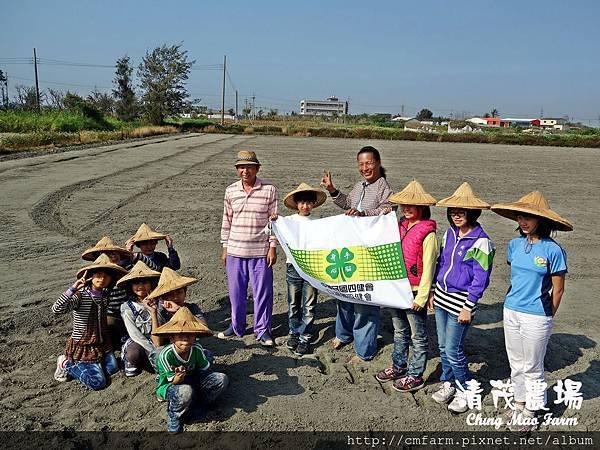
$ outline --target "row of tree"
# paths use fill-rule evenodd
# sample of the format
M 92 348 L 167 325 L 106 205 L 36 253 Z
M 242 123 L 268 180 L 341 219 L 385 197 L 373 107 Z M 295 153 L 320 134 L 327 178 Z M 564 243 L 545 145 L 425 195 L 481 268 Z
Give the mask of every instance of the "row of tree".
M 16 109 L 35 110 L 43 105 L 51 109 L 72 109 L 83 104 L 103 114 L 111 114 L 124 121 L 131 121 L 142 118 L 153 124 L 162 124 L 167 117 L 178 115 L 191 105 L 186 87 L 190 71 L 195 61 L 188 60 L 187 51 L 183 50 L 181 44 L 169 46 L 164 45 L 146 53 L 137 69 L 138 83 L 136 87 L 133 77 L 134 69 L 130 57 L 126 55 L 118 59 L 115 66 L 114 87 L 111 93 L 104 93 L 95 89 L 85 98 L 69 91 L 64 92 L 50 88 L 40 92 L 39 105 L 35 86 L 15 85 L 16 94 L 12 103 L 7 101 L 3 106 Z

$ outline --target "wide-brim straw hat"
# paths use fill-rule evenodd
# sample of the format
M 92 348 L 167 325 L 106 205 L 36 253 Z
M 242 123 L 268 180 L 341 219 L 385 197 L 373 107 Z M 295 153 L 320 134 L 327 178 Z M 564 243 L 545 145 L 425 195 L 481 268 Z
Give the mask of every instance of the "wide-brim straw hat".
M 388 200 L 393 203 L 403 205 L 428 206 L 435 205 L 437 201 L 433 196 L 426 192 L 421 184 L 414 178 L 403 190 L 390 196 Z
M 305 183 L 301 183 L 296 189 L 287 194 L 284 198 L 284 205 L 289 208 L 297 210 L 298 209 L 296 200 L 294 202 L 294 195 L 301 192 L 312 192 L 316 193 L 317 200 L 314 207 L 317 207 L 325 203 L 327 197 L 325 193 L 321 190 L 313 187 Z
M 124 248 L 119 246 L 108 236 L 104 236 L 93 246 L 84 251 L 82 257 L 84 260 L 91 261 L 95 260 L 99 255 L 100 253 L 111 252 L 119 253 L 123 259 L 128 259 L 132 257 L 132 253 Z
M 237 156 L 237 160 L 235 164 L 236 166 L 239 165 L 250 165 L 248 164 L 260 165 L 260 163 L 254 151 L 242 150 L 238 152 Z
M 162 272 L 157 287 L 148 295 L 147 299 L 157 298 L 169 292 L 188 286 L 197 282 L 196 278 L 179 275 L 177 272 L 167 267 L 165 267 Z
M 468 182 L 463 182 L 452 195 L 437 202 L 436 206 L 446 207 L 448 208 L 452 207 L 456 208 L 473 209 L 489 209 L 490 205 L 476 196 Z
M 140 242 L 152 240 L 161 240 L 166 238 L 166 234 L 159 233 L 151 229 L 146 223 L 142 223 L 134 235 L 130 238 L 134 244 Z
M 498 203 L 491 206 L 492 211 L 502 216 L 516 221 L 516 216 L 520 213 L 524 213 L 547 219 L 552 222 L 558 231 L 573 231 L 573 225 L 551 209 L 548 202 L 540 191 L 534 191 L 525 195 L 516 202 L 508 203 Z
M 111 273 L 115 280 L 124 274 L 127 274 L 127 270 L 116 264 L 112 263 L 110 259 L 106 254 L 102 253 L 96 258 L 92 264 L 89 264 L 83 267 L 77 272 L 76 277 L 81 278 L 85 272 L 93 270 L 102 269 Z
M 118 280 L 116 284 L 118 286 L 124 285 L 125 283 L 134 281 L 134 280 L 154 278 L 159 278 L 161 275 L 161 273 L 153 270 L 148 267 L 143 261 L 138 261 L 131 269 L 128 274 Z
M 184 333 L 190 333 L 209 336 L 213 334 L 213 333 L 208 327 L 195 317 L 187 307 L 183 306 L 178 309 L 178 310 L 167 323 L 155 329 L 152 333 L 154 335 L 175 334 Z

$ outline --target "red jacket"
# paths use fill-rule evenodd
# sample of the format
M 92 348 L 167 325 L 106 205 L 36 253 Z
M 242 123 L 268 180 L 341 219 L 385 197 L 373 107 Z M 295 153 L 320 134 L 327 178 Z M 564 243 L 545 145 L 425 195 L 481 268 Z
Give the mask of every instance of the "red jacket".
M 403 218 L 399 223 L 399 228 L 403 255 L 407 271 L 409 281 L 412 286 L 419 286 L 423 270 L 423 241 L 428 234 L 436 231 L 436 222 L 430 219 L 422 220 L 408 230 L 408 220 Z

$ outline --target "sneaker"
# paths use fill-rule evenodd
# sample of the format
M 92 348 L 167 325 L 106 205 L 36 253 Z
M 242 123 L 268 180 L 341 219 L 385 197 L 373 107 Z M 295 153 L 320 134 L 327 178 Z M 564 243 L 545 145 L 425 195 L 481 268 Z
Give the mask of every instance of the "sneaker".
M 539 426 L 538 420 L 536 420 L 536 413 L 525 408 L 521 411 L 515 411 L 516 413 L 515 418 L 517 423 L 512 423 L 508 425 L 508 429 L 512 432 L 526 433 L 531 431 L 535 431 Z
M 259 342 L 262 346 L 271 348 L 274 347 L 274 342 L 268 331 L 267 331 L 263 333 L 263 334 L 258 340 Z
M 299 343 L 299 336 L 297 335 L 290 335 L 288 339 L 286 344 L 287 348 L 293 351 L 295 350 Z
M 135 366 L 131 363 L 125 359 L 124 364 L 124 368 L 125 376 L 128 377 L 133 377 L 139 374 L 140 370 Z
M 456 392 L 456 388 L 450 382 L 446 381 L 442 383 L 442 384 L 438 391 L 432 394 L 432 399 L 440 404 L 446 404 L 454 397 Z
M 227 339 L 231 338 L 235 336 L 235 333 L 231 324 L 226 330 L 218 333 L 217 336 L 220 339 Z
M 406 367 L 400 368 L 402 369 L 397 369 L 392 366 L 387 368 L 382 371 L 378 372 L 375 377 L 378 381 L 383 382 L 393 381 L 402 377 L 406 374 L 407 370 Z
M 466 412 L 468 409 L 468 405 L 465 392 L 463 390 L 457 389 L 454 397 L 452 401 L 448 406 L 448 410 L 455 414 Z
M 66 382 L 68 379 L 68 371 L 66 365 L 68 360 L 65 355 L 59 355 L 57 359 L 57 366 L 54 375 L 54 379 L 59 382 Z
M 424 381 L 422 377 L 416 377 L 408 375 L 395 381 L 392 386 L 394 389 L 400 392 L 411 392 L 416 391 L 420 389 L 425 385 Z
M 302 356 L 308 353 L 309 353 L 310 348 L 308 342 L 304 342 L 300 341 L 294 351 L 295 355 Z
M 507 426 L 507 428 L 510 426 L 507 424 L 513 420 L 513 415 L 517 415 L 521 413 L 524 409 L 524 405 L 515 402 L 515 409 L 506 408 L 500 415 L 500 417 L 502 424 Z

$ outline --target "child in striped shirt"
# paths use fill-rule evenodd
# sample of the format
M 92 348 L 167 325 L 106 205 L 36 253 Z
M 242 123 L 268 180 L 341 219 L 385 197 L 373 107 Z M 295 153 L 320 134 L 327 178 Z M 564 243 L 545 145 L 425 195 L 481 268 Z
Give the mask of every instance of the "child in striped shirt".
M 121 304 L 127 300 L 127 292 L 122 288 L 114 284 L 109 294 L 107 305 L 107 323 L 109 339 L 113 350 L 117 350 L 121 347 L 122 341 L 126 338 L 127 334 L 120 312 Z M 82 255 L 82 259 L 89 261 L 95 260 L 101 253 L 105 253 L 109 258 L 111 262 L 118 265 L 129 272 L 133 266 L 133 254 L 129 251 L 119 246 L 108 236 L 104 236 L 92 247 L 87 249 Z
M 125 274 L 126 270 L 111 262 L 106 254 L 101 254 L 92 264 L 85 266 L 78 271 L 76 281 L 68 290 L 64 292 L 52 306 L 53 313 L 58 314 L 72 313 L 73 321 L 73 331 L 67 342 L 64 354 L 60 355 L 57 360 L 57 367 L 53 378 L 60 382 L 67 381 L 69 377 L 78 380 L 87 387 L 93 390 L 100 390 L 106 386 L 110 377 L 118 371 L 118 366 L 110 344 L 107 331 L 106 310 L 109 289 L 121 275 Z
M 468 410 L 465 392 L 468 388 L 467 384 L 472 378 L 468 368 L 468 363 L 464 350 L 464 341 L 472 320 L 472 314 L 489 284 L 495 248 L 489 237 L 477 221 L 483 209 L 489 209 L 490 205 L 475 196 L 469 184 L 465 182 L 451 196 L 439 201 L 436 206 L 447 207 L 447 218 L 450 225 L 443 238 L 435 276 L 435 289 L 429 300 L 429 309 L 435 308 L 436 325 L 442 370 L 440 378 L 442 385 L 431 397 L 438 403 L 445 404 L 452 400 L 447 409 L 454 413 L 461 413 Z
M 134 253 L 133 263 L 142 260 L 149 268 L 160 272 L 164 267 L 168 267 L 174 270 L 179 270 L 181 266 L 180 258 L 174 246 L 173 239 L 167 234 L 159 233 L 153 230 L 144 222 L 132 237 L 130 237 L 126 243 L 126 247 L 128 251 L 132 251 L 135 244 L 141 251 Z M 157 245 L 159 240 L 165 240 L 168 251 L 168 256 L 164 253 L 155 251 Z

